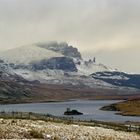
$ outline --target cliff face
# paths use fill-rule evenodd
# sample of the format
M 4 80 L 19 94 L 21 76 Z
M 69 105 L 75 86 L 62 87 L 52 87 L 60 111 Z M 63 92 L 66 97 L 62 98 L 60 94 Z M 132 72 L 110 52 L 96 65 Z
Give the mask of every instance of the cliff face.
M 54 70 L 52 69 L 59 70 L 68 71 L 72 72 L 75 71 L 76 73 L 77 69 L 74 63 L 72 58 L 66 57 L 53 57 L 47 60 L 43 60 L 39 62 L 36 62 L 31 64 L 33 69 L 36 70 L 44 70 L 49 69 Z

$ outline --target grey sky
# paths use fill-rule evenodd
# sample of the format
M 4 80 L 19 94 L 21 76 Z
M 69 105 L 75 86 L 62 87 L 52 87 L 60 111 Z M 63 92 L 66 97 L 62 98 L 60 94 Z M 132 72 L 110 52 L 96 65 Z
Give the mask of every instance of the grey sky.
M 140 73 L 140 67 L 139 63 L 140 59 L 139 53 L 140 53 L 140 12 L 140 0 L 0 0 L 0 49 L 1 51 L 12 48 L 36 42 L 56 40 L 57 41 L 65 41 L 79 48 L 82 53 L 84 57 L 94 56 L 94 55 L 98 58 L 97 60 L 107 64 L 107 65 L 115 67 L 130 72 L 135 72 Z

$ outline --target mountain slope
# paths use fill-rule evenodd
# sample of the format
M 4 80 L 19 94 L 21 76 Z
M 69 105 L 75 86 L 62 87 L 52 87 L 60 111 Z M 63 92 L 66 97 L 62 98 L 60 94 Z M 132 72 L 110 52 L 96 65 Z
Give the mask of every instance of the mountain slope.
M 78 74 L 79 73 L 82 75 L 87 75 L 88 76 L 93 73 L 107 71 L 112 71 L 114 70 L 110 68 L 104 65 L 105 64 L 97 63 L 95 62 L 90 59 L 91 60 L 85 61 L 81 61 L 79 62 L 81 63 L 76 65 L 78 70 Z
M 123 86 L 127 87 L 131 87 L 140 89 L 140 75 L 136 74 L 129 74 L 122 72 L 115 71 L 109 72 L 111 71 L 107 71 L 103 72 L 97 72 L 92 74 L 91 76 L 95 79 L 101 80 L 116 86 L 124 87 Z
M 8 63 L 21 64 L 28 64 L 32 62 L 33 61 L 39 61 L 41 60 L 50 58 L 54 56 L 57 57 L 62 57 L 63 55 L 59 53 L 53 51 L 38 47 L 39 46 L 33 45 L 29 45 L 31 46 L 24 46 L 17 48 L 13 49 L 3 52 L 0 53 L 0 58 L 6 62 Z

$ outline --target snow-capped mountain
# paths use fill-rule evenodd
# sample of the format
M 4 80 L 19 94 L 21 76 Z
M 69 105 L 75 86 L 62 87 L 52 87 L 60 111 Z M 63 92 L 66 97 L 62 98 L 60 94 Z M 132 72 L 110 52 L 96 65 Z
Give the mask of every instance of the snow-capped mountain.
M 121 87 L 125 86 L 127 87 L 131 87 L 140 89 L 140 75 L 136 74 L 128 74 L 123 72 L 115 71 L 105 71 L 103 72 L 97 72 L 92 74 L 91 76 L 95 79 L 101 80 L 103 81 L 111 84 L 114 85 Z
M 14 49 L 3 52 L 0 53 L 0 58 L 3 63 L 1 63 L 1 65 L 5 65 L 7 70 L 5 71 L 11 75 L 15 75 L 21 77 L 26 80 L 31 81 L 36 81 L 41 83 L 45 83 L 63 85 L 84 86 L 98 88 L 96 87 L 103 88 L 117 88 L 121 86 L 124 87 L 129 87 L 140 88 L 140 87 L 136 86 L 133 86 L 133 82 L 131 80 L 132 84 L 126 84 L 123 82 L 124 84 L 116 84 L 116 79 L 122 81 L 129 81 L 130 79 L 129 75 L 122 76 L 119 74 L 117 74 L 121 72 L 108 67 L 103 64 L 99 63 L 96 63 L 96 59 L 94 58 L 91 59 L 87 61 L 83 59 L 78 49 L 71 46 L 64 42 L 60 43 L 54 42 L 50 42 L 48 43 L 38 43 L 26 46 L 24 46 Z M 115 82 L 109 82 L 111 81 L 106 79 L 110 79 Z
M 36 45 L 31 45 L 27 46 L 23 46 L 18 48 L 13 49 L 3 52 L 0 53 L 0 55 L 1 59 L 8 63 L 8 64 L 12 63 L 16 65 L 22 65 L 22 64 L 26 65 L 30 63 L 35 61 L 39 61 L 44 59 L 48 59 L 55 56 L 56 57 L 62 57 L 63 55 L 61 54 L 47 49 L 41 48 Z

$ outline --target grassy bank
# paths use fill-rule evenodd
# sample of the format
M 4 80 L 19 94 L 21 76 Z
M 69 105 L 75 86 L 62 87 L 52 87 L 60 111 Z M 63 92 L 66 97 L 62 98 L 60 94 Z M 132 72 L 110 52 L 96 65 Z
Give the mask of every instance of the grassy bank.
M 100 109 L 104 110 L 115 111 L 119 111 L 118 115 L 119 114 L 126 116 L 140 116 L 140 98 L 137 99 L 128 100 L 126 101 L 117 103 L 109 105 L 110 106 L 105 106 Z
M 70 117 L 59 117 L 48 114 L 40 114 L 29 112 L 6 112 L 2 111 L 4 112 L 0 112 L 0 118 L 7 119 L 14 119 L 31 120 L 36 120 L 34 121 L 41 120 L 47 122 L 51 122 L 67 124 L 67 125 L 71 124 L 87 126 L 96 127 L 94 126 L 99 127 L 110 129 L 113 129 L 117 131 L 134 132 L 140 133 L 140 122 L 127 122 L 123 123 L 109 122 L 105 122 L 93 120 L 88 121 L 76 120 L 74 118 Z

